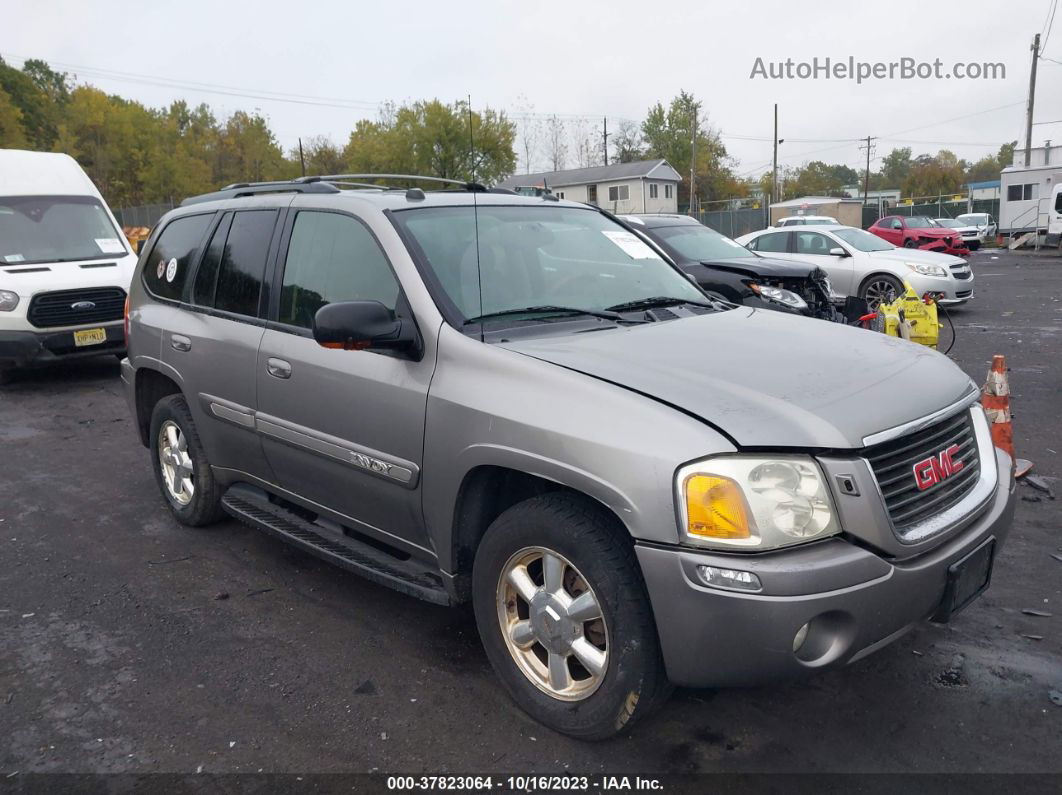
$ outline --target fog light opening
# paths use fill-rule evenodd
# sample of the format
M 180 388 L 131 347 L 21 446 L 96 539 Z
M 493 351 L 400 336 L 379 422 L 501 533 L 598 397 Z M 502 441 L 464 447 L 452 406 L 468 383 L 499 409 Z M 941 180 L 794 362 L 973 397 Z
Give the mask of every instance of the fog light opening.
M 793 652 L 797 653 L 803 645 L 807 637 L 809 629 L 809 624 L 806 623 L 798 629 L 794 636 L 793 643 Z
M 736 590 L 752 592 L 760 591 L 762 587 L 759 577 L 751 572 L 704 565 L 699 565 L 697 569 L 703 581 L 709 586 L 729 590 Z

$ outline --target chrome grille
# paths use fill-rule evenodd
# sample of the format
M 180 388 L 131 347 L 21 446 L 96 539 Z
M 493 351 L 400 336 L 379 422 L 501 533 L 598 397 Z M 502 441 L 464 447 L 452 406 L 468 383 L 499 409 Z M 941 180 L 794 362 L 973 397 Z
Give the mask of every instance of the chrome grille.
M 104 287 L 48 292 L 35 295 L 31 301 L 27 314 L 29 322 L 33 325 L 40 328 L 83 325 L 121 320 L 124 313 L 125 291 L 117 287 Z M 77 305 L 88 303 L 94 305 L 90 307 L 73 308 Z
M 980 466 L 976 437 L 969 410 L 960 413 L 904 437 L 867 448 L 864 452 L 880 488 L 888 514 L 897 533 L 902 536 L 908 530 L 957 504 L 972 490 L 978 481 Z M 953 460 L 962 463 L 961 469 L 923 490 L 918 487 L 913 470 L 916 464 L 936 455 L 956 444 L 959 449 Z

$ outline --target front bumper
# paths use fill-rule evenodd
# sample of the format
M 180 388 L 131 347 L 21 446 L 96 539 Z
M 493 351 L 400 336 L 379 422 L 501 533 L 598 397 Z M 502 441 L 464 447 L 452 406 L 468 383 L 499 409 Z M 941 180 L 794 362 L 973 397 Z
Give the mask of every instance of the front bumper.
M 974 280 L 972 272 L 969 279 L 958 279 L 953 276 L 949 278 L 939 278 L 924 275 L 911 271 L 904 276 L 905 280 L 910 283 L 917 294 L 921 296 L 928 292 L 943 295 L 937 302 L 946 306 L 963 304 L 973 298 Z
M 901 562 L 888 559 L 838 537 L 800 547 L 758 554 L 702 552 L 694 549 L 638 544 L 636 551 L 651 600 L 668 676 L 677 686 L 710 687 L 749 685 L 852 663 L 880 649 L 935 613 L 943 598 L 948 568 L 992 537 L 997 549 L 1009 531 L 1014 509 L 1014 481 L 1006 474 L 988 507 L 967 529 L 929 552 Z M 721 590 L 704 585 L 697 573 L 699 564 L 755 572 L 762 582 L 762 592 L 754 593 Z M 793 649 L 796 632 L 810 622 L 811 627 L 799 657 Z M 1010 473 L 1010 458 L 997 452 L 1000 473 Z
M 90 326 L 94 328 L 104 327 L 107 340 L 98 344 L 81 347 L 75 346 L 73 329 L 38 331 L 10 330 L 0 330 L 0 369 L 16 369 L 42 366 L 62 360 L 106 354 L 117 354 L 125 351 L 123 327 L 121 322 Z

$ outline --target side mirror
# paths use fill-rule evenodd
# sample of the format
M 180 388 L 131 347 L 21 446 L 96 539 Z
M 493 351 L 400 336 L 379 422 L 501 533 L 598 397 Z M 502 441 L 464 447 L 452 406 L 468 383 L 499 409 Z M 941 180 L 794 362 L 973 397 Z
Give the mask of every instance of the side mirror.
M 834 247 L 829 250 L 829 255 L 839 257 L 847 257 L 848 253 L 841 247 Z
M 312 330 L 315 341 L 323 347 L 347 350 L 408 350 L 417 348 L 417 333 L 411 321 L 397 318 L 393 312 L 378 301 L 352 301 L 331 303 L 319 308 L 314 317 Z

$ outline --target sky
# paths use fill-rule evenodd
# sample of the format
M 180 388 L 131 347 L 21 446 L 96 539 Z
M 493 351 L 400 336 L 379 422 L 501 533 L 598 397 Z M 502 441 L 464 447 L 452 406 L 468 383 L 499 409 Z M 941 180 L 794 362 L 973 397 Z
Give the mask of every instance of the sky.
M 947 148 L 972 161 L 1017 138 L 1023 145 L 1033 35 L 1044 30 L 1054 0 L 975 0 L 893 3 L 823 0 L 813 2 L 670 0 L 666 2 L 527 2 L 466 0 L 381 2 L 305 0 L 301 3 L 184 0 L 180 3 L 47 0 L 0 0 L 0 55 L 16 67 L 25 57 L 40 58 L 102 89 L 160 108 L 177 99 L 210 104 L 221 118 L 239 109 L 260 111 L 287 151 L 301 138 L 324 134 L 342 146 L 358 118 L 375 118 L 380 102 L 438 98 L 448 102 L 471 96 L 473 107 L 503 109 L 522 120 L 554 114 L 591 128 L 606 116 L 612 130 L 624 119 L 640 121 L 649 107 L 684 90 L 695 94 L 737 164 L 736 173 L 758 176 L 770 163 L 774 102 L 779 107 L 779 164 L 795 166 L 816 158 L 862 169 L 866 155 L 854 139 L 875 136 L 873 169 L 893 147 L 911 146 L 915 154 Z M 755 64 L 816 59 L 848 62 L 941 61 L 945 73 L 956 63 L 1002 63 L 1005 79 L 848 79 L 767 79 L 753 75 Z M 1062 141 L 1062 18 L 1059 12 L 1038 69 L 1033 146 Z

